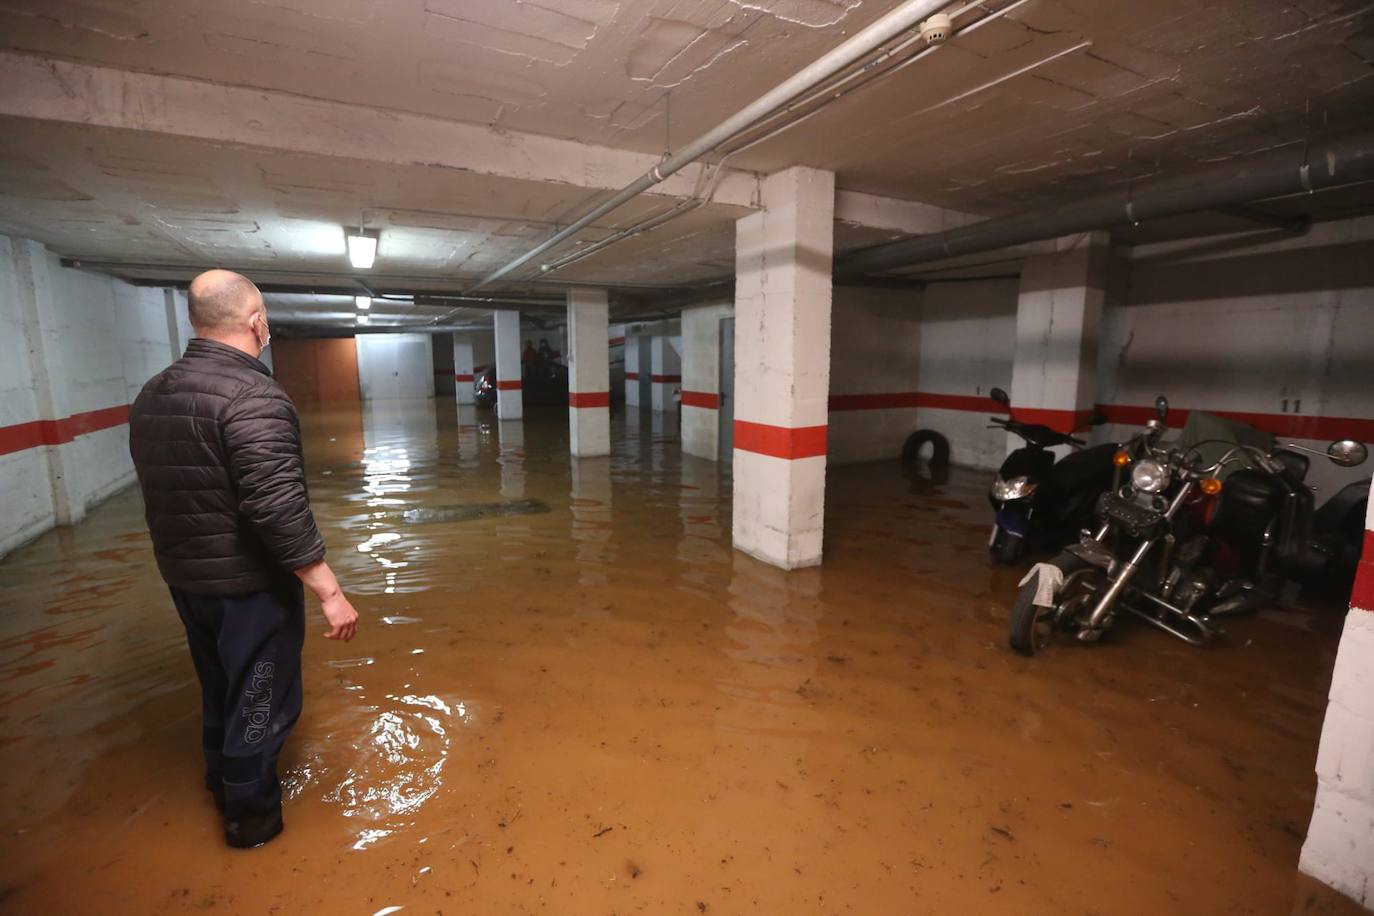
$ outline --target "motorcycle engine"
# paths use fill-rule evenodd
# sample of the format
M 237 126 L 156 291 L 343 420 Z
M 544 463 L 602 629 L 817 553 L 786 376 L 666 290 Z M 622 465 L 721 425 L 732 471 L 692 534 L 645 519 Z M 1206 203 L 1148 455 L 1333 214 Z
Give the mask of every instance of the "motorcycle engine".
M 1200 600 L 1214 590 L 1216 586 L 1216 573 L 1207 567 L 1190 571 L 1175 588 L 1171 597 L 1174 605 L 1186 612 L 1191 612 Z

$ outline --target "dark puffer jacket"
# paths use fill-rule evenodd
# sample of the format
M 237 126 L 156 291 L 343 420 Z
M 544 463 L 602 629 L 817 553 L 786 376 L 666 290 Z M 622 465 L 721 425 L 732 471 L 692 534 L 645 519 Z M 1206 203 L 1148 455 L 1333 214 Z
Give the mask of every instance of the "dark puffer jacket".
M 198 337 L 190 342 L 183 357 L 145 384 L 133 406 L 130 423 L 130 448 L 145 502 L 146 516 L 160 572 L 169 585 L 187 592 L 205 594 L 236 594 L 273 589 L 289 576 L 289 572 L 323 558 L 326 549 L 310 510 L 303 467 L 298 416 L 292 401 L 260 361 L 237 349 Z

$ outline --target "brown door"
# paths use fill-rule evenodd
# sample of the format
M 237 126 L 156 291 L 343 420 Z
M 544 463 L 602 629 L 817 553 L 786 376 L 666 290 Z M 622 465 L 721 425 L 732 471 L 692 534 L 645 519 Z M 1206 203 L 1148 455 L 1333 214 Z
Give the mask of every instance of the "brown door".
M 304 338 L 275 339 L 272 349 L 275 376 L 296 403 L 318 403 L 360 400 L 360 394 L 355 340 L 351 337 L 322 339 Z

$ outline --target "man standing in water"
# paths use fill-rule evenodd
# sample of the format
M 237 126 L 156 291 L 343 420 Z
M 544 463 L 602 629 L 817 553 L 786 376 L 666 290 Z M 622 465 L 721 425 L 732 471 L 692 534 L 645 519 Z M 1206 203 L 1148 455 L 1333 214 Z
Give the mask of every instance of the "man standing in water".
M 325 638 L 350 640 L 356 632 L 357 615 L 324 559 L 325 547 L 310 510 L 304 474 L 297 413 L 291 400 L 258 358 L 271 339 L 260 290 L 243 275 L 213 269 L 194 278 L 189 289 L 189 317 L 196 334 L 182 358 L 146 383 L 133 405 L 130 423 L 130 448 L 143 495 L 156 560 L 183 623 L 202 694 L 206 784 L 223 816 L 228 845 L 243 848 L 264 844 L 282 831 L 281 789 L 276 770 L 277 757 L 302 709 L 300 661 L 304 635 L 304 585 L 319 597 L 329 629 Z

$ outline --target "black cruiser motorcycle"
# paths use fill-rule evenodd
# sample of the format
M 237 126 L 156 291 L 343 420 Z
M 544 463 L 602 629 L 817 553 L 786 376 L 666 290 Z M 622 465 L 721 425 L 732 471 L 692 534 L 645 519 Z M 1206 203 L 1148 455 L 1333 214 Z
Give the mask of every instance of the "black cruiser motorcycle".
M 1009 641 L 1012 649 L 1028 656 L 1045 649 L 1058 633 L 1085 643 L 1095 642 L 1126 613 L 1196 646 L 1206 645 L 1216 635 L 1218 618 L 1254 609 L 1272 599 L 1285 579 L 1320 581 L 1342 575 L 1352 553 L 1358 557 L 1358 541 L 1351 545 L 1351 518 L 1362 513 L 1361 492 L 1367 483 L 1349 485 L 1317 511 L 1311 491 L 1303 482 L 1309 460 L 1301 453 L 1324 454 L 1292 444 L 1266 449 L 1223 441 L 1219 457 L 1209 461 L 1202 454 L 1218 447 L 1217 439 L 1186 446 L 1162 446 L 1169 402 L 1162 397 L 1156 400 L 1157 418 L 1114 455 L 1117 481 L 1096 503 L 1097 525 L 1052 561 L 1035 565 L 1023 580 L 1011 614 Z M 1348 439 L 1332 443 L 1324 455 L 1341 467 L 1356 467 L 1368 456 L 1364 444 Z
M 1080 530 L 1089 525 L 1097 498 L 1113 484 L 1113 456 L 1119 448 L 1115 443 L 1089 447 L 1083 440 L 1044 425 L 1019 422 L 1012 413 L 1009 397 L 1003 389 L 993 388 L 989 396 L 1010 411 L 1008 418 L 990 417 L 991 428 L 1002 428 L 1024 439 L 1026 445 L 1011 452 L 1002 464 L 990 488 L 989 501 L 996 515 L 989 542 L 990 555 L 995 562 L 1015 563 L 1029 550 L 1057 550 L 1076 539 Z M 1057 462 L 1050 448 L 1065 444 L 1075 449 Z M 1106 419 L 1095 413 L 1087 425 L 1099 425 Z

